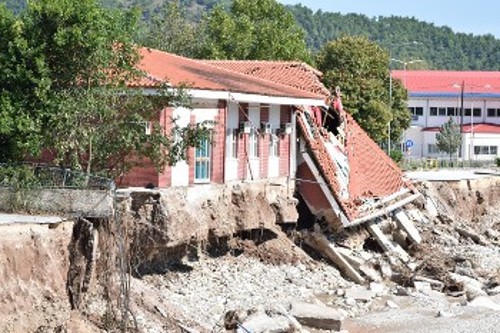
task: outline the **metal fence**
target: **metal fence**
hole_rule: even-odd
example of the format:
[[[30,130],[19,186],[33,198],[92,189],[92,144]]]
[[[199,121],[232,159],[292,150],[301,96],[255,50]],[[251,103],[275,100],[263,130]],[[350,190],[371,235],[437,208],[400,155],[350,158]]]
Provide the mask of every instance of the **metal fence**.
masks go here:
[[[404,158],[400,163],[401,168],[407,170],[414,170],[421,169],[428,170],[432,169],[449,168],[496,168],[496,160],[473,160],[447,159],[425,158]]]
[[[0,187],[16,189],[23,188],[63,188],[86,189],[92,189],[115,190],[115,184],[113,180],[108,178],[90,174],[80,171],[76,171],[68,168],[48,165],[44,164],[10,164],[0,163]]]

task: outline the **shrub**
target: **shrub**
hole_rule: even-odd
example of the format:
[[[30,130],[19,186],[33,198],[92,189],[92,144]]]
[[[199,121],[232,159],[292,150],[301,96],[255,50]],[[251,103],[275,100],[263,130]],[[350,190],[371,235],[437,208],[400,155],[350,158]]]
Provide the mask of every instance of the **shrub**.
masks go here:
[[[403,152],[399,150],[391,150],[390,155],[390,156],[396,163],[400,163],[402,161],[403,157]]]

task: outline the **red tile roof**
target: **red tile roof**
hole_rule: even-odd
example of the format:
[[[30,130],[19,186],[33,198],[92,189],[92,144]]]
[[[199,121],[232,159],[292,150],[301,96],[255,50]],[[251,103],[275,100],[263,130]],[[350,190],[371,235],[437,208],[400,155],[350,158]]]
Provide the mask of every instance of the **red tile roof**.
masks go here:
[[[304,138],[315,157],[317,165],[333,193],[335,198],[350,221],[352,221],[366,213],[359,210],[365,200],[373,200],[393,194],[404,188],[413,189],[412,185],[404,180],[402,172],[396,163],[390,158],[380,148],[357,123],[350,114],[345,113],[346,121],[346,148],[349,165],[349,199],[343,199],[341,195],[341,187],[335,174],[340,171],[331,158],[321,140],[315,139],[307,135],[308,131],[301,117],[298,118],[298,123],[302,131]]]
[[[500,124],[480,123],[476,124],[464,124],[463,127],[463,133],[474,133],[495,134],[500,134]],[[423,131],[434,132],[439,132],[440,128],[441,127],[426,127],[428,128],[423,128]]]
[[[301,98],[312,99],[321,99],[325,97],[321,94],[300,89],[280,83],[233,71],[209,64],[203,61],[186,58],[165,52],[153,49],[141,48],[140,51],[142,58],[138,67],[147,73],[149,77],[133,84],[132,86],[149,87],[154,87],[161,81],[167,82],[173,86],[177,87],[183,84],[187,84],[193,89],[235,92],[271,96]]]
[[[310,66],[302,62],[280,61],[260,61],[238,60],[219,61],[207,60],[206,63],[210,64],[233,71],[250,75],[288,86],[289,86],[315,93],[324,95],[325,97],[330,95],[330,93],[321,82],[322,73]]]
[[[373,198],[386,196],[399,191],[405,185],[407,185],[403,179],[403,175],[401,170],[398,166],[367,134],[357,123],[350,114],[346,114],[347,122],[346,146],[350,169],[350,176],[349,191],[351,200],[351,204],[355,205],[364,198]]]
[[[412,93],[450,93],[459,94],[462,83],[464,83],[464,93],[500,94],[500,71],[443,71],[421,70],[396,70],[392,72],[392,76],[401,80],[405,85],[408,90]]]

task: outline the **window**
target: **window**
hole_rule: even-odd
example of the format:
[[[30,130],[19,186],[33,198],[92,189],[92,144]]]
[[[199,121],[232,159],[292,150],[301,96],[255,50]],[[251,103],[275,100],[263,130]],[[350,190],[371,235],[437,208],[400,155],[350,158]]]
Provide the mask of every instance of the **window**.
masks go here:
[[[440,107],[438,110],[439,116],[446,116],[446,108],[444,107]]]
[[[439,149],[438,149],[436,144],[428,144],[428,154],[437,154],[439,153]]]
[[[447,107],[447,116],[455,116],[456,114],[456,108],[454,107]]]
[[[493,108],[488,108],[487,111],[487,117],[496,117],[497,115],[497,109]]]
[[[481,117],[482,111],[482,109],[480,108],[473,108],[473,116],[476,117]]]
[[[237,158],[238,156],[238,129],[229,129],[231,128],[227,129],[227,157],[232,158]]]
[[[496,146],[474,146],[474,154],[477,155],[497,155],[498,149],[498,147]]]
[[[471,116],[471,108],[465,108],[464,111],[464,115],[467,116]]]
[[[249,157],[252,158],[258,158],[259,156],[259,138],[258,131],[253,127],[252,126],[248,139],[248,147]]]
[[[423,116],[423,107],[408,107],[408,109],[411,115],[416,116]]]
[[[210,171],[211,149],[209,140],[206,138],[201,140],[199,146],[195,150],[195,182],[210,182]]]
[[[431,107],[430,110],[430,116],[437,116],[438,114],[437,107]]]
[[[279,155],[279,136],[278,129],[272,129],[269,142],[269,156],[272,157],[278,157]]]

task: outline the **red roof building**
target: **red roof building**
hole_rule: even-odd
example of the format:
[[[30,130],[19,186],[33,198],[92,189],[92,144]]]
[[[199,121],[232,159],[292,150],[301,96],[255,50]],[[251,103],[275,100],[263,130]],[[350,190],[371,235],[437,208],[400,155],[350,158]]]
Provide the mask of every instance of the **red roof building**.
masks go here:
[[[440,127],[451,118],[462,128],[462,147],[457,154],[457,158],[476,160],[491,160],[498,156],[498,146],[500,146],[500,136],[498,130],[500,123],[500,72],[490,71],[463,71],[400,70],[392,72],[393,77],[400,80],[409,91],[409,111],[412,115],[412,127],[406,131],[402,140],[403,146],[408,146],[406,155],[411,158],[423,158],[432,157],[436,158],[447,157],[445,153],[438,151],[436,144],[436,134]]]
[[[222,184],[234,182],[279,178],[296,180],[300,184],[297,188],[314,214],[325,216],[328,220],[340,222],[343,227],[358,223],[369,218],[378,205],[388,204],[385,197],[398,198],[408,192],[412,187],[403,181],[401,170],[368,136],[349,114],[344,112],[339,98],[330,109],[324,102],[331,94],[320,81],[322,73],[303,63],[280,61],[207,61],[191,59],[156,50],[142,48],[140,52],[142,56],[139,66],[146,74],[145,78],[129,86],[153,93],[160,82],[174,88],[185,86],[192,99],[193,109],[166,107],[154,121],[158,121],[168,135],[172,125],[170,119],[175,119],[178,125],[184,126],[209,120],[215,122],[213,142],[204,142],[201,148],[190,149],[187,161],[181,161],[159,172],[146,161],[121,179],[121,186],[155,187],[188,186],[199,184]],[[325,112],[332,112],[345,120],[329,129],[342,134],[341,143],[321,125]],[[310,123],[311,116],[317,119]]]

